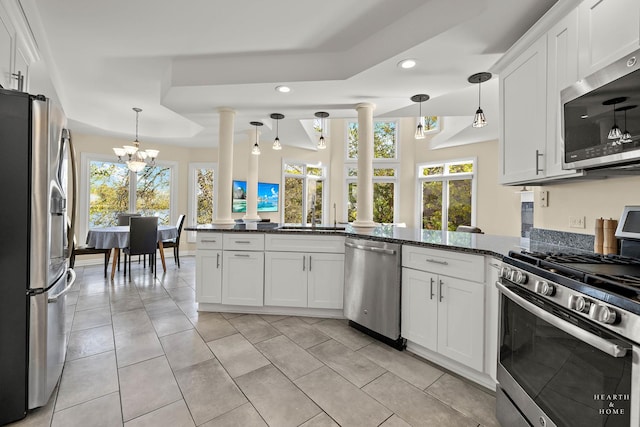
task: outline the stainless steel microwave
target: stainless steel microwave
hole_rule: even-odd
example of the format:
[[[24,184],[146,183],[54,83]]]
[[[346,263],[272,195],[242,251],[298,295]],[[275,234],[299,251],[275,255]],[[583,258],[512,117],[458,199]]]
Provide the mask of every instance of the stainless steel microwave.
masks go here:
[[[563,169],[583,169],[624,166],[640,164],[640,49],[568,87],[561,92],[563,137]]]

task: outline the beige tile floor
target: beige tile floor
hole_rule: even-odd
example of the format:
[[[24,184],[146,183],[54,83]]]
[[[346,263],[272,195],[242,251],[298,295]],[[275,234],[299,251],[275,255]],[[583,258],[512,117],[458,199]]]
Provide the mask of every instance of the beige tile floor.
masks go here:
[[[102,266],[79,267],[77,288],[67,296],[69,340],[67,358],[60,384],[47,406],[34,411],[13,426],[124,426],[128,427],[153,426],[279,426],[499,426],[494,415],[495,399],[490,393],[404,352],[399,352],[375,341],[348,326],[344,320],[198,312],[194,301],[195,261],[193,257],[181,257],[182,269],[177,269],[170,260],[167,273],[154,279],[147,271],[134,264],[131,283],[118,274],[113,284],[102,278]]]

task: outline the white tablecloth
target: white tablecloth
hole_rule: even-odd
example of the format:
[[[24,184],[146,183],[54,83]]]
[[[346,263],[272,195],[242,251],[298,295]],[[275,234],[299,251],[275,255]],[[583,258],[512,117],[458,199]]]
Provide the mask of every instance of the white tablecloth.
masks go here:
[[[97,249],[124,248],[128,247],[129,243],[129,226],[113,226],[109,227],[103,227],[90,229],[88,233],[86,242],[88,247],[93,247]],[[158,240],[161,241],[176,238],[178,234],[176,226],[170,225],[158,225]]]

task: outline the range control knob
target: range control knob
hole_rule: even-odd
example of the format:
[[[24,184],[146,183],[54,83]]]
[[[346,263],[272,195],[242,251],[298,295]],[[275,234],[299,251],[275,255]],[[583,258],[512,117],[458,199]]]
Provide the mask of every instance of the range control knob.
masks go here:
[[[509,279],[511,274],[511,268],[504,266],[500,268],[500,277],[502,278]]]
[[[593,319],[606,324],[613,324],[619,321],[619,317],[618,313],[614,310],[604,305],[593,304],[589,312],[589,316]]]
[[[569,298],[569,308],[579,312],[588,313],[591,305],[591,301],[581,296],[577,296],[571,295]]]
[[[510,280],[515,283],[518,284],[524,284],[526,283],[528,278],[526,274],[521,271],[517,270],[512,270]]]
[[[550,296],[554,295],[555,291],[555,286],[545,281],[537,280],[534,285],[534,291],[539,294],[546,296]]]

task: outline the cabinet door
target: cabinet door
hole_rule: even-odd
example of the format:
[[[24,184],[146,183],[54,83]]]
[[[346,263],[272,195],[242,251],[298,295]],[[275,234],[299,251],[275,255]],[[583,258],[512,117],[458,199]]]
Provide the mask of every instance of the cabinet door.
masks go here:
[[[580,78],[588,76],[640,47],[640,2],[636,0],[586,0],[578,6],[580,34],[579,59],[580,66],[579,70]]]
[[[198,250],[196,253],[196,302],[203,303],[221,303],[222,266],[222,251],[216,250]]]
[[[437,275],[426,272],[403,268],[402,273],[401,327],[401,336],[432,351],[437,351],[438,321]]]
[[[264,252],[234,251],[223,251],[223,270],[222,293],[222,303],[234,305],[263,306]]]
[[[450,358],[479,371],[483,371],[484,357],[484,284],[477,283],[443,276],[438,276],[438,292],[440,301],[438,307],[438,352]]]
[[[265,263],[264,304],[274,306],[307,307],[307,255],[303,253],[289,252],[265,252]]]
[[[308,261],[308,307],[316,308],[339,309],[343,309],[344,273],[344,254],[307,253]]]
[[[562,109],[560,93],[565,88],[575,83],[578,79],[578,14],[575,9],[559,22],[547,33],[548,63],[547,98],[547,143],[545,154],[546,178],[577,174],[575,170],[562,170],[563,150],[563,142]]]
[[[546,37],[542,37],[506,68],[501,75],[500,86],[500,107],[502,125],[501,130],[501,183],[508,183],[529,182],[533,180],[544,178],[544,157],[546,141],[546,75],[547,71],[546,44]]]

